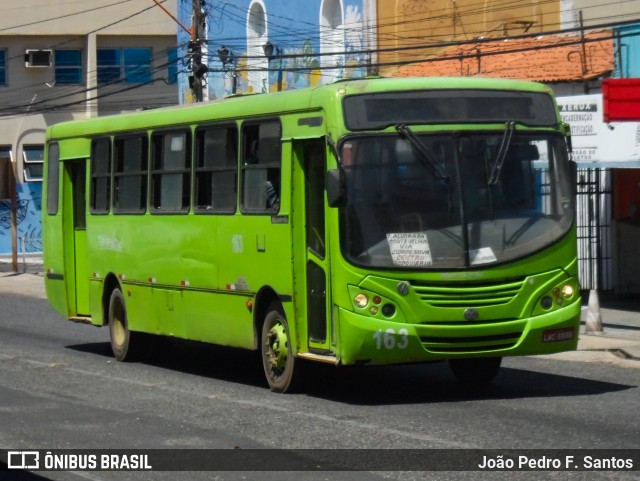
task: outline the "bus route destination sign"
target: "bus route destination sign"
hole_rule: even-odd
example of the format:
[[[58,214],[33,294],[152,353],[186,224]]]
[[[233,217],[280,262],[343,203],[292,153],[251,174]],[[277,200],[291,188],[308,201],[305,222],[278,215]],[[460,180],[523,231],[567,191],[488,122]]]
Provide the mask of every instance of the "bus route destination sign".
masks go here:
[[[412,267],[424,267],[432,265],[432,257],[426,233],[389,233],[387,236],[387,241],[389,245],[391,256],[394,264],[399,266]]]

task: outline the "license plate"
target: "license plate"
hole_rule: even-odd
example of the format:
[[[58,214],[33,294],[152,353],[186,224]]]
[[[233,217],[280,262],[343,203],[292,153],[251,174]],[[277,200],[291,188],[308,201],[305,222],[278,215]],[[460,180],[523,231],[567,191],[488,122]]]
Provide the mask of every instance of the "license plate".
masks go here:
[[[575,328],[571,327],[567,328],[563,328],[551,329],[543,331],[543,335],[542,342],[555,342],[566,341],[574,339],[575,335]]]

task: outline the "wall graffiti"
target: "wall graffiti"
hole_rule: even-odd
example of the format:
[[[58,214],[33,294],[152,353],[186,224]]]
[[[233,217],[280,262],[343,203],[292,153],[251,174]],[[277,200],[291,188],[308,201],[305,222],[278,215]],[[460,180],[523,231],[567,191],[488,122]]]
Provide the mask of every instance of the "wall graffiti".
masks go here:
[[[367,76],[370,57],[367,53],[367,24],[372,20],[365,16],[362,0],[308,0],[301,9],[300,3],[289,0],[231,0],[206,8],[207,25],[216,27],[207,32],[208,71],[205,88],[209,101],[235,94],[262,93],[311,87],[341,79]],[[189,72],[185,71],[180,78],[180,98],[182,103],[190,103],[193,98],[188,81]],[[178,11],[186,25],[191,22],[192,0],[178,0]],[[178,44],[188,45],[187,32],[178,31]],[[262,48],[268,43],[274,48],[268,58]],[[231,57],[215,54],[224,46]],[[250,15],[238,14],[249,11],[254,12]]]
[[[18,253],[42,253],[41,197],[42,198],[42,183],[25,183],[17,185],[17,189],[18,199],[16,211],[18,234]],[[2,200],[0,203],[0,254],[11,254],[12,250],[11,231],[11,206],[9,200]]]

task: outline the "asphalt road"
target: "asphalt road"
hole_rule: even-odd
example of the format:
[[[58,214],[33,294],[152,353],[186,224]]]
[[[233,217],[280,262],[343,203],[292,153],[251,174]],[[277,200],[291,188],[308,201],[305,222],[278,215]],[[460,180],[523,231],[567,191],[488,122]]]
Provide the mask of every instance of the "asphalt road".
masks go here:
[[[621,449],[640,448],[640,370],[609,363],[571,361],[544,357],[506,359],[494,384],[481,392],[463,391],[443,363],[379,368],[338,368],[318,365],[308,366],[305,390],[298,394],[277,395],[267,390],[259,361],[254,353],[179,341],[168,344],[166,351],[145,363],[118,363],[111,357],[107,329],[71,323],[54,312],[43,299],[0,293],[0,449],[44,449],[291,448],[506,449],[510,448]],[[0,479],[60,480],[225,479],[357,480],[374,479],[640,479],[640,472],[547,472],[543,473],[403,472],[401,459],[397,471],[373,472],[151,472],[48,472],[20,478],[16,472],[0,471]]]

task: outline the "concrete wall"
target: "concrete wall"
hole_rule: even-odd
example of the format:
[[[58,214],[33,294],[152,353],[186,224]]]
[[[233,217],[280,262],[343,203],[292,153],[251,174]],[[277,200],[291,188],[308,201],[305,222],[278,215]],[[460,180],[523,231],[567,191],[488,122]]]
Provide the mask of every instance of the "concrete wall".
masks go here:
[[[3,25],[1,35],[39,36],[58,35],[77,35],[84,36],[91,32],[99,29],[101,34],[114,35],[137,35],[141,34],[158,35],[175,34],[177,27],[173,20],[150,0],[128,2],[109,0],[92,0],[88,1],[68,0],[22,0],[13,3],[5,0],[2,6],[2,15]],[[176,11],[176,0],[168,0],[162,5],[175,15]]]
[[[491,36],[513,35],[554,30],[559,29],[560,13],[560,3],[535,0],[515,7],[513,2],[508,0],[486,1],[482,4],[474,0],[460,0],[456,1],[444,0],[377,0],[378,24],[381,71],[384,75],[393,75],[397,63],[408,62],[424,59],[443,51],[439,44],[454,41],[462,41]],[[407,48],[421,46],[427,48]]]
[[[619,0],[602,2],[602,0],[564,0],[562,3],[562,9],[564,12],[564,17],[563,28],[579,27],[579,14],[581,11],[584,25],[589,27],[596,26],[608,23],[623,22],[627,22],[633,19],[637,19],[637,12],[640,11],[640,0]]]

